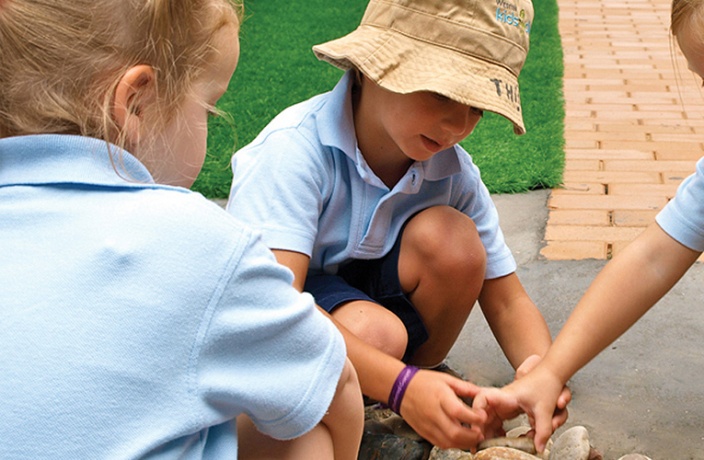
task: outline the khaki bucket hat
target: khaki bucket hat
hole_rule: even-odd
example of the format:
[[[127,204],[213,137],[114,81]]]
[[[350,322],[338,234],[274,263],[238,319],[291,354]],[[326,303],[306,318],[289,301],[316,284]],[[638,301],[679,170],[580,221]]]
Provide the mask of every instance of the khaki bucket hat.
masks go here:
[[[356,68],[385,89],[399,93],[422,91],[436,92],[460,103],[500,114],[513,123],[515,134],[525,133],[520,100],[518,78],[529,49],[529,35],[534,13],[531,0],[371,0],[358,28],[346,36],[312,47],[316,56],[344,70]]]

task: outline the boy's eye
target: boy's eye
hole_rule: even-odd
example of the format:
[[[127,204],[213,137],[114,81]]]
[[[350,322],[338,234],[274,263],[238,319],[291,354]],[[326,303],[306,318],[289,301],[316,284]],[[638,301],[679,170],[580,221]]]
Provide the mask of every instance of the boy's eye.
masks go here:
[[[433,95],[437,101],[444,102],[450,101],[450,98],[438,93],[433,93]]]

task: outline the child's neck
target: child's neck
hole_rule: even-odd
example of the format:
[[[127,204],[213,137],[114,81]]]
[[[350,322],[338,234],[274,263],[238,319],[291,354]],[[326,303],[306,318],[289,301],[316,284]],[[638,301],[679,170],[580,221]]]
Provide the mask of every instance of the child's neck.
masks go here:
[[[404,154],[389,136],[382,125],[374,116],[370,107],[363,103],[357,93],[353,99],[354,120],[356,136],[359,148],[367,164],[379,179],[391,190],[405,174],[413,161]]]

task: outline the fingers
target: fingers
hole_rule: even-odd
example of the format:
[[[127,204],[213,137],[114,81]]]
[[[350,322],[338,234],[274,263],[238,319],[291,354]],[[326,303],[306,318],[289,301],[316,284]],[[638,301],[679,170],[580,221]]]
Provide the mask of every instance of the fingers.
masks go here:
[[[571,400],[571,390],[566,386],[564,386],[558,398],[557,403],[557,407],[560,409],[565,409]]]
[[[553,433],[553,420],[551,416],[545,416],[542,414],[534,414],[535,422],[535,433],[534,442],[538,452],[543,452],[550,437]]]
[[[441,448],[458,448],[466,450],[474,449],[485,438],[479,426],[484,420],[483,413],[478,413],[467,406],[459,399],[454,396],[435,401],[431,411],[426,412],[423,408],[416,408],[422,412],[416,413],[409,410],[407,421],[420,435],[433,444]]]
[[[564,409],[556,409],[553,415],[552,422],[553,431],[554,431],[561,426],[567,421],[568,417],[568,411],[565,407]]]
[[[408,387],[401,405],[402,415],[416,432],[433,444],[443,448],[454,447],[464,449],[472,449],[484,439],[480,427],[485,419],[485,413],[475,411],[461,400],[462,397],[471,397],[478,393],[478,387],[462,380],[448,375],[426,370],[421,370],[415,375]]]
[[[472,407],[476,410],[480,410],[486,413],[493,411],[497,416],[503,420],[514,418],[522,412],[518,399],[511,394],[503,390],[496,388],[483,388],[481,392],[476,396]]]

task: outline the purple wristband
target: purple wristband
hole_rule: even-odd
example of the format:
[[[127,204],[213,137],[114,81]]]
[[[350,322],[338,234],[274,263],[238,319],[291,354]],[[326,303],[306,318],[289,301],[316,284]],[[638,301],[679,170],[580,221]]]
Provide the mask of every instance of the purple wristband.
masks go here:
[[[419,370],[416,366],[407,365],[399,374],[394,383],[389,396],[388,405],[391,410],[400,415],[400,407],[408,385],[413,377]]]

